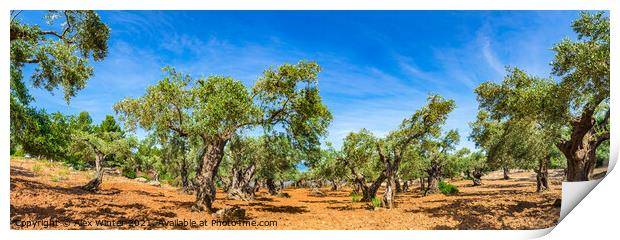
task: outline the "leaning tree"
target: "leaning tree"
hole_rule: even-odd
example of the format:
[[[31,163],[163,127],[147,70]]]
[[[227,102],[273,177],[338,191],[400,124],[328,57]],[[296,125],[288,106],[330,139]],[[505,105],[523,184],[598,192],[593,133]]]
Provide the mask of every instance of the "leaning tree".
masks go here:
[[[360,133],[352,133],[345,139],[343,160],[346,162],[355,178],[356,185],[361,188],[363,192],[363,196],[362,200],[368,201],[374,197],[377,190],[383,181],[387,181],[386,188],[382,200],[382,206],[386,208],[394,208],[394,198],[397,190],[396,183],[399,169],[406,151],[410,145],[418,143],[423,139],[429,136],[437,136],[441,131],[441,127],[445,122],[450,112],[454,109],[455,105],[453,100],[447,100],[438,95],[432,95],[428,97],[426,105],[419,109],[410,117],[403,120],[398,129],[391,132],[384,138],[377,138],[367,131],[363,129]],[[380,169],[379,174],[375,171],[375,175],[378,175],[371,185],[366,185],[366,177],[359,171],[360,167],[375,169]]]
[[[240,82],[230,77],[218,76],[210,76],[206,78],[194,79],[171,68],[166,68],[168,76],[155,85],[148,88],[146,95],[135,99],[127,98],[116,104],[115,109],[130,127],[138,125],[146,129],[171,130],[199,139],[201,145],[196,176],[196,201],[193,209],[200,211],[213,211],[212,204],[215,199],[216,191],[215,182],[219,167],[224,155],[224,149],[236,132],[243,129],[261,127],[266,133],[282,132],[299,150],[310,151],[320,145],[320,137],[324,135],[332,117],[326,106],[322,102],[318,87],[319,65],[312,62],[302,61],[297,64],[286,64],[266,70],[250,90]]]
[[[384,172],[386,179],[386,188],[382,200],[382,206],[388,208],[393,208],[396,191],[396,180],[400,165],[403,159],[404,153],[409,145],[418,143],[427,137],[436,136],[441,133],[441,127],[445,122],[450,112],[455,108],[455,104],[453,100],[448,100],[438,95],[432,95],[427,98],[427,104],[416,111],[411,117],[404,119],[399,128],[389,133],[385,139],[381,139],[375,142],[380,161],[384,164]]]
[[[375,197],[378,190],[381,185],[385,180],[386,176],[382,165],[377,156],[375,144],[376,138],[371,132],[366,129],[362,129],[358,132],[350,132],[345,138],[343,143],[341,156],[337,156],[338,162],[343,162],[348,167],[353,178],[354,188],[354,192],[357,192],[361,190],[362,196],[361,201],[366,202],[371,201],[371,199]]]
[[[72,135],[75,142],[74,148],[82,148],[94,157],[95,169],[95,177],[82,187],[82,189],[90,191],[97,191],[102,182],[104,173],[103,166],[107,157],[114,156],[118,158],[129,158],[132,154],[132,148],[137,144],[137,140],[133,137],[123,138],[119,132],[101,130],[100,125],[93,131],[76,130]]]
[[[556,124],[551,123],[536,115],[536,108],[545,108],[558,109],[556,103],[548,97],[556,88],[555,83],[550,79],[543,79],[529,75],[517,68],[508,68],[508,74],[501,84],[491,83],[484,83],[476,88],[481,110],[476,121],[471,124],[473,129],[471,137],[479,145],[484,147],[490,159],[497,159],[499,155],[504,159],[510,159],[517,166],[527,169],[534,169],[537,173],[538,192],[548,188],[548,176],[547,171],[549,163],[554,154],[554,145],[561,137],[561,128]],[[487,120],[489,118],[498,120]]]
[[[449,130],[449,131],[441,135],[424,139],[420,143],[426,174],[426,185],[425,194],[434,193],[439,192],[438,183],[444,176],[445,172],[449,166],[454,165],[450,163],[455,159],[451,154],[460,140],[460,136],[456,130]]]

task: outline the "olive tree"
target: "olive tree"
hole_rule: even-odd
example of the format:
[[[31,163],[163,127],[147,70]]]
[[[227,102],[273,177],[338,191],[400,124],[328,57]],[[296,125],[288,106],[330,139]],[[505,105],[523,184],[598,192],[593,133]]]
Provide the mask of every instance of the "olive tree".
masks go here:
[[[460,140],[460,136],[456,130],[450,130],[442,135],[425,139],[420,143],[421,145],[423,159],[426,167],[426,185],[425,194],[434,193],[439,192],[438,183],[444,176],[446,168],[451,165],[451,161],[455,159],[451,156],[452,152]]]
[[[196,193],[196,201],[193,209],[200,211],[211,211],[216,192],[215,181],[220,164],[224,156],[224,149],[236,132],[243,129],[260,127],[266,132],[281,132],[298,148],[305,151],[315,149],[320,143],[320,137],[324,135],[332,117],[326,106],[322,102],[318,87],[318,75],[320,68],[317,63],[302,61],[297,64],[287,64],[265,70],[250,90],[240,82],[230,77],[218,76],[211,76],[194,80],[189,75],[178,73],[172,68],[166,68],[168,76],[155,85],[148,88],[146,95],[135,99],[127,98],[116,104],[115,108],[129,126],[139,125],[145,129],[171,130],[200,140],[201,144],[195,182],[197,186]]]
[[[94,156],[95,170],[95,177],[82,187],[82,189],[90,191],[96,191],[102,182],[104,173],[103,170],[104,161],[107,157],[112,156],[122,158],[126,158],[130,157],[132,153],[131,149],[136,145],[136,139],[132,137],[126,138],[121,137],[120,132],[108,131],[75,131],[73,135],[74,140],[78,147],[81,146],[92,155]]]
[[[568,181],[589,181],[596,162],[596,148],[609,139],[609,66],[610,60],[609,49],[609,18],[602,12],[592,14],[587,12],[582,12],[580,18],[573,22],[572,27],[578,36],[577,41],[565,39],[555,45],[552,49],[555,53],[555,57],[551,64],[553,73],[559,80],[537,78],[515,68],[509,69],[508,76],[502,84],[487,82],[478,87],[476,91],[482,109],[486,109],[500,119],[504,118],[517,119],[518,121],[535,122],[536,126],[563,154],[567,161],[566,177]]]
[[[339,190],[341,186],[347,179],[350,174],[350,170],[343,161],[338,161],[338,157],[340,153],[330,144],[332,143],[327,143],[326,148],[321,150],[321,155],[317,163],[312,164],[311,169],[314,179],[321,181],[326,180],[332,185],[331,191],[335,191]]]
[[[388,208],[393,208],[396,191],[396,179],[399,168],[403,158],[403,154],[408,145],[419,143],[425,138],[439,135],[441,131],[441,127],[445,122],[450,112],[455,108],[455,104],[453,100],[447,100],[438,95],[432,95],[427,98],[427,104],[416,111],[411,117],[404,119],[398,129],[390,132],[386,138],[376,141],[376,147],[379,158],[384,166],[384,173],[386,176],[386,188],[382,200],[382,206]]]
[[[366,129],[361,129],[358,133],[352,132],[345,137],[343,144],[342,156],[338,156],[338,161],[345,163],[353,176],[354,188],[354,192],[361,190],[362,192],[362,197],[361,201],[367,202],[374,198],[379,188],[386,178],[385,172],[376,152],[376,138],[371,132]]]

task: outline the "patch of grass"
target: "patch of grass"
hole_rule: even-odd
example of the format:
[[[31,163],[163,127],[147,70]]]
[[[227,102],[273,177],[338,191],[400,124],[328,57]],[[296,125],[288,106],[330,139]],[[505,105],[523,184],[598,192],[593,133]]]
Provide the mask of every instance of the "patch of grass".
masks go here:
[[[67,169],[63,168],[61,169],[57,172],[58,176],[60,176],[62,178],[66,178],[70,173],[71,172]]]
[[[380,197],[376,196],[372,198],[371,203],[374,208],[380,208],[382,204],[382,201]]]
[[[456,186],[446,182],[442,181],[440,181],[438,185],[439,191],[446,195],[450,195],[455,194],[459,192],[458,188]]]
[[[54,182],[58,182],[61,181],[62,178],[60,176],[56,175],[53,175],[55,176],[51,176],[50,180]]]
[[[40,174],[43,168],[43,166],[39,164],[34,164],[32,167],[32,171],[36,174]]]
[[[358,193],[353,193],[352,195],[351,193],[351,198],[352,202],[358,202],[362,199],[362,195]]]

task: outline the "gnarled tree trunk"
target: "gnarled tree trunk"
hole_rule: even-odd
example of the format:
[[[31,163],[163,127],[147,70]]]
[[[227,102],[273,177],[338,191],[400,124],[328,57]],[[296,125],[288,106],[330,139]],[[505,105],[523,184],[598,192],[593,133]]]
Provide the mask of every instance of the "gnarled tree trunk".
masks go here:
[[[433,160],[431,163],[431,167],[427,170],[428,177],[427,178],[427,186],[425,192],[425,194],[430,194],[439,192],[438,183],[441,177],[441,168],[436,161]]]
[[[242,169],[238,166],[234,166],[232,170],[232,180],[230,186],[228,190],[228,198],[247,201],[253,200],[255,195],[255,190],[250,184],[255,172],[256,166],[253,162],[252,164],[245,169]]]
[[[191,189],[188,176],[189,174],[187,161],[184,155],[182,158],[182,162],[180,168],[180,173],[182,185],[182,191],[185,193],[190,193],[191,191]],[[184,150],[183,155],[185,152]]]
[[[280,189],[276,186],[275,181],[273,178],[268,178],[267,180],[266,178],[265,184],[267,188],[269,194],[272,195],[277,195],[280,193],[281,189]]]
[[[196,184],[197,182],[196,197],[195,205],[191,208],[196,211],[204,211],[213,212],[212,204],[215,200],[216,194],[215,178],[220,164],[223,158],[224,152],[224,148],[228,140],[218,139],[210,143],[208,143],[203,152],[202,161],[197,169]]]
[[[329,181],[331,182],[332,186],[331,190],[334,191],[338,191],[340,189],[340,185],[339,185],[338,181],[334,180]]]
[[[85,185],[81,188],[88,191],[97,191],[102,181],[104,172],[103,173],[102,161],[107,156],[103,154],[97,151],[96,150],[95,159],[95,168],[96,176]]]
[[[548,165],[550,158],[551,157],[546,157],[548,158],[540,159],[539,161],[539,165],[537,170],[536,168],[537,177],[536,175],[537,183],[537,188],[536,192],[539,192],[544,191],[549,189],[548,180]]]
[[[385,173],[382,173],[372,184],[368,185],[363,182],[363,177],[362,177],[360,186],[361,186],[363,196],[361,200],[363,202],[368,202],[372,200],[376,195],[379,188],[384,181],[385,181],[386,177]]]
[[[407,192],[409,191],[410,181],[411,180],[407,180],[403,182],[402,190],[403,192]]]
[[[481,181],[482,173],[483,172],[478,169],[474,169],[474,170],[471,175],[472,175],[473,186],[478,186],[482,184]]]
[[[400,193],[404,191],[403,190],[401,186],[400,179],[396,179],[395,181],[396,185],[396,193]]]
[[[609,130],[607,126],[610,114],[608,109],[603,120],[597,124],[593,116],[598,102],[592,102],[584,111],[580,117],[573,119],[570,123],[572,127],[572,131],[570,139],[561,142],[557,144],[558,149],[563,153],[567,160],[567,164],[566,175],[567,181],[587,181],[591,179],[591,175],[596,163],[596,149],[601,143],[609,139]],[[598,129],[599,135],[595,135]]]
[[[383,195],[382,202],[382,207],[390,209],[395,207],[395,196],[397,191],[397,176],[398,168],[400,164],[400,151],[397,147],[393,149],[393,156],[386,156],[381,145],[377,145],[377,149],[379,154],[379,157],[385,166],[386,184],[386,189]]]

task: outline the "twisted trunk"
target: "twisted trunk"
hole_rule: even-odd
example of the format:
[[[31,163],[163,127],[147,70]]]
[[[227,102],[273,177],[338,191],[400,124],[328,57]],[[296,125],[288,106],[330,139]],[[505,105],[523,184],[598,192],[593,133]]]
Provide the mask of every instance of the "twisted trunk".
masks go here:
[[[538,192],[545,191],[549,189],[548,182],[548,164],[550,160],[550,156],[546,158],[542,159],[539,160],[539,165],[537,171],[536,169],[537,177],[536,175],[537,183],[537,188],[536,192]]]
[[[403,182],[402,189],[403,192],[407,192],[409,191],[410,181],[411,180],[407,180]]]
[[[185,156],[183,156],[182,161],[180,168],[180,173],[182,185],[182,191],[186,193],[190,193],[191,191],[191,189],[188,176],[189,175],[188,166]],[[185,151],[182,152],[185,153]]]
[[[224,154],[224,148],[228,140],[226,139],[217,139],[207,144],[203,152],[202,160],[197,169],[196,180],[197,185],[196,194],[196,200],[192,209],[196,211],[204,211],[213,212],[212,204],[215,200],[216,194],[215,178]]]
[[[478,186],[482,184],[481,182],[482,172],[478,169],[474,169],[473,173],[472,171],[472,176],[473,186]]]
[[[366,184],[366,178],[361,174],[357,170],[353,164],[346,159],[344,159],[351,171],[354,177],[354,184],[357,190],[353,190],[358,192],[361,190],[363,196],[360,201],[364,202],[368,202],[372,200],[376,195],[379,188],[383,182],[386,178],[385,171],[381,173],[373,183],[369,185]]]
[[[427,178],[427,188],[426,186],[425,194],[430,194],[439,192],[438,183],[441,177],[441,168],[437,162],[437,161],[433,160],[431,163],[431,167],[427,170],[428,177]]]
[[[377,149],[379,154],[379,157],[385,166],[386,184],[386,189],[383,195],[382,202],[382,207],[390,209],[395,207],[395,195],[397,191],[397,175],[398,169],[400,162],[401,156],[400,151],[397,147],[393,149],[393,156],[391,157],[387,155],[383,152],[383,148],[379,145],[377,145]]]
[[[280,189],[276,186],[275,181],[273,178],[268,178],[265,182],[267,188],[270,195],[278,195],[280,193]]]
[[[241,167],[237,166],[233,167],[232,180],[227,192],[228,192],[228,198],[247,201],[253,200],[255,195],[255,189],[251,185],[251,181],[255,173],[256,165],[253,163],[245,169],[238,169]]]
[[[95,158],[95,168],[96,176],[85,185],[81,187],[83,189],[89,191],[97,191],[103,179],[103,173],[104,175],[102,164],[102,160],[107,156],[100,152],[96,151]]]
[[[596,149],[601,143],[609,139],[609,131],[608,127],[610,112],[608,108],[603,120],[599,123],[596,123],[594,116],[595,109],[603,99],[596,99],[586,106],[582,114],[578,117],[571,120],[572,131],[570,139],[562,141],[556,145],[567,159],[567,164],[566,175],[567,181],[587,181],[591,179],[591,176],[596,163]]]
[[[334,180],[329,181],[331,182],[332,186],[331,190],[334,191],[338,191],[340,187],[338,183],[338,181]]]

